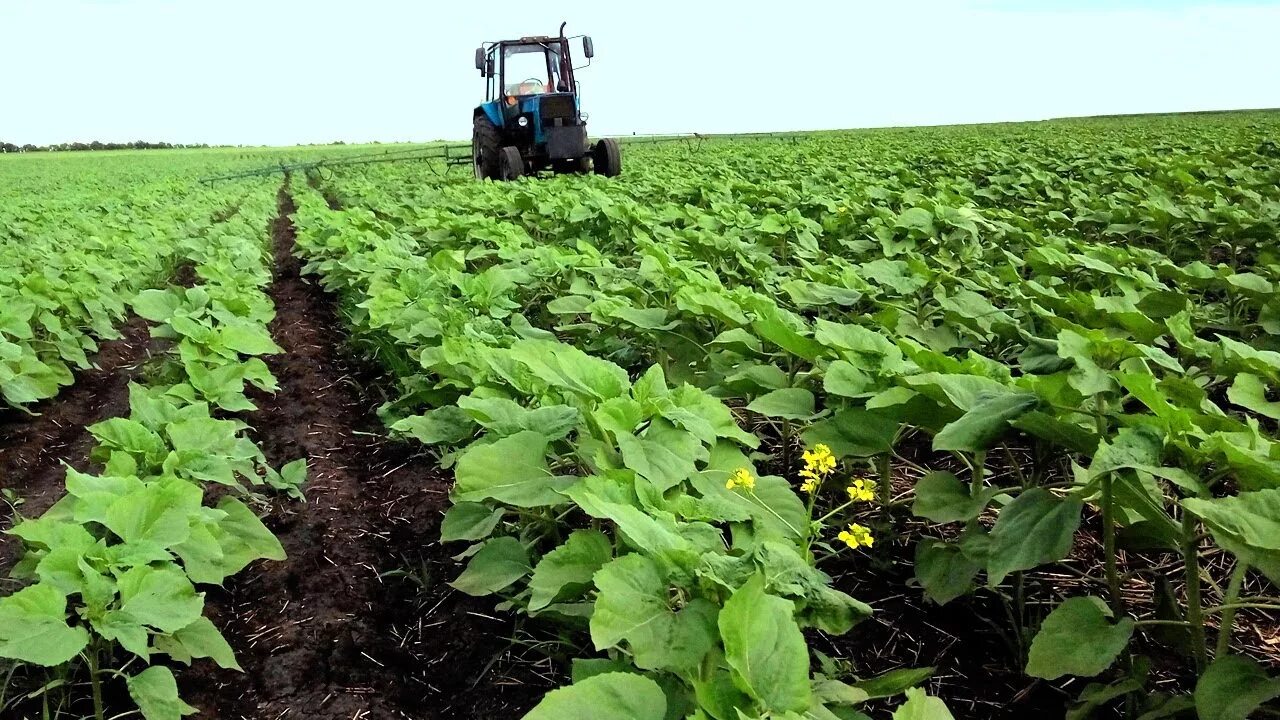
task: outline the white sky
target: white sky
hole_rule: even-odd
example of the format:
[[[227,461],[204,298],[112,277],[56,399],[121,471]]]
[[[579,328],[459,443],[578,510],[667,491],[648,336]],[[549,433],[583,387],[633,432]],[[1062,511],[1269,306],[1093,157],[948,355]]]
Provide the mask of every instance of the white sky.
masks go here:
[[[0,140],[21,143],[148,140],[245,144],[463,139],[469,137],[471,108],[483,98],[483,81],[473,67],[473,48],[483,40],[555,32],[561,20],[569,20],[568,32],[593,35],[597,54],[592,68],[578,72],[592,135],[665,132],[729,132],[1023,120],[1074,115],[1280,106],[1280,3],[1217,3],[1180,0],[964,0],[732,2],[687,0],[591,1],[472,0],[468,2],[244,0],[0,0]]]

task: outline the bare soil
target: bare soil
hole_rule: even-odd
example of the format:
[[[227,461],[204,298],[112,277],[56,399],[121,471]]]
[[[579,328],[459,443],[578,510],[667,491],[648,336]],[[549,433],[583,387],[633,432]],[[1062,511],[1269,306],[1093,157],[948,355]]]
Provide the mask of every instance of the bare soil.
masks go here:
[[[256,440],[273,466],[306,456],[309,466],[306,504],[278,501],[265,520],[286,547],[288,560],[257,564],[208,597],[209,613],[231,642],[245,673],[222,671],[204,661],[179,676],[185,700],[201,709],[200,718],[354,720],[517,717],[560,679],[549,672],[550,662],[508,639],[520,635],[513,618],[493,612],[493,600],[473,600],[444,584],[461,570],[436,540],[451,481],[432,458],[388,438],[376,412],[380,371],[350,357],[335,299],[300,276],[301,263],[294,255],[293,201],[282,188],[279,198],[280,215],[272,226],[277,274],[270,291],[278,315],[269,328],[284,352],[268,361],[281,386],[277,394],[258,398],[259,410],[249,416]]]

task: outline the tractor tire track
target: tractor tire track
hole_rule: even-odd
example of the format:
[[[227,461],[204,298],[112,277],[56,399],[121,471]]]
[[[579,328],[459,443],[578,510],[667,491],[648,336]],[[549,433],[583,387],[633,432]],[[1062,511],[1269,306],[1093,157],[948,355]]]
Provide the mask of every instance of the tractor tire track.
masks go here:
[[[205,661],[181,676],[184,698],[201,710],[200,718],[347,720],[485,718],[509,715],[530,707],[548,687],[533,664],[517,661],[511,651],[512,621],[491,618],[493,601],[476,601],[454,592],[445,584],[459,569],[435,541],[452,479],[430,458],[387,438],[369,390],[380,383],[380,371],[349,357],[335,299],[301,276],[302,263],[294,254],[295,229],[289,216],[296,210],[285,186],[278,195],[279,215],[272,223],[276,277],[269,291],[278,313],[269,328],[284,352],[267,360],[281,387],[276,394],[254,398],[260,409],[249,416],[255,438],[273,467],[303,456],[310,464],[306,503],[278,500],[265,520],[289,553],[286,561],[258,563],[207,596],[207,611],[235,649],[244,674],[222,671]]]

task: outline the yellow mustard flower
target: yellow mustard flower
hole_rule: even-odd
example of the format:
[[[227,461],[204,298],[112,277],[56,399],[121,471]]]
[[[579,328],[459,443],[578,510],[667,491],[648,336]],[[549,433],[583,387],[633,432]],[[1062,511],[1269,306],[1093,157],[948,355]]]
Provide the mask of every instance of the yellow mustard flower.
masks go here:
[[[841,541],[851,548],[856,550],[860,547],[872,547],[874,543],[874,539],[868,528],[857,523],[848,525],[846,530],[840,532],[837,537]]]
[[[826,444],[816,444],[812,450],[803,451],[804,468],[798,473],[802,479],[801,489],[805,492],[812,494],[817,492],[823,480],[835,471],[837,462]]]
[[[737,470],[731,475],[726,483],[726,488],[732,490],[740,487],[748,491],[754,490],[755,480],[749,469],[744,467]]]
[[[851,502],[872,502],[875,498],[875,492],[878,486],[877,481],[871,480],[859,479],[854,480],[847,490]]]

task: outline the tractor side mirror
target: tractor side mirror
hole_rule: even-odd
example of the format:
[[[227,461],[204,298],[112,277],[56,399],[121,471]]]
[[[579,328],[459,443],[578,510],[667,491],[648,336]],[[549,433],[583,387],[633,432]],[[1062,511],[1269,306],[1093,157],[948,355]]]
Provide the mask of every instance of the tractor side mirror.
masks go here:
[[[584,56],[588,59],[594,58],[594,48],[592,38],[589,36],[583,36],[583,48]]]
[[[475,51],[475,66],[477,70],[481,70],[483,73],[486,69],[486,64],[484,48],[479,46]]]

